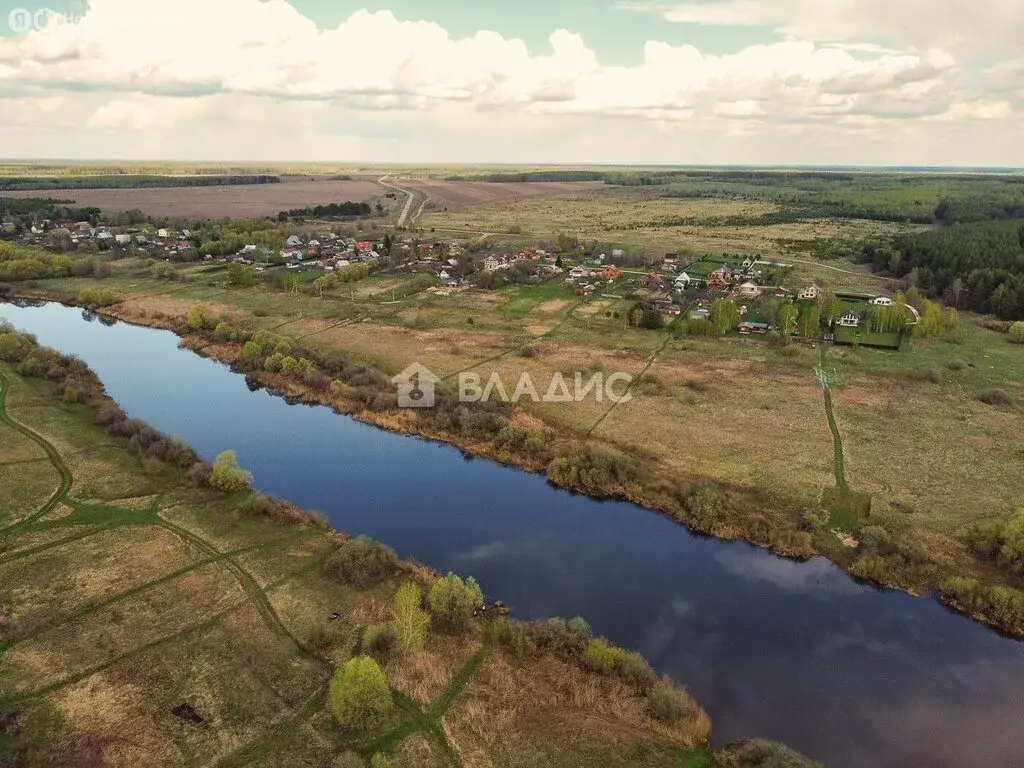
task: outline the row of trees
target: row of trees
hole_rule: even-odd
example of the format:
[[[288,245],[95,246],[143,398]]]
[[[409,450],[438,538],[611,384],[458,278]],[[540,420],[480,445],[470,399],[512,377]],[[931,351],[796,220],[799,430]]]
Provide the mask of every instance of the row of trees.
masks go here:
[[[279,221],[283,222],[292,219],[304,219],[313,218],[320,219],[340,217],[349,217],[370,216],[374,211],[367,202],[357,202],[347,201],[285,211],[280,212],[277,217]],[[377,204],[378,214],[383,213],[383,205]]]
[[[941,299],[955,308],[968,309],[1010,320],[1024,319],[1024,223],[1012,221],[957,225],[897,237],[891,247],[871,243],[862,249],[861,258],[878,271],[884,271],[902,277],[928,295]]]

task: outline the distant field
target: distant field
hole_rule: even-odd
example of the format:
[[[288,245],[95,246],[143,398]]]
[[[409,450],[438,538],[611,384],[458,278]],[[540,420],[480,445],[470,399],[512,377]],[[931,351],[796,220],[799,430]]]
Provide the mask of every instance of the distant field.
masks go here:
[[[335,202],[363,202],[383,194],[386,190],[374,181],[349,181],[287,179],[278,184],[246,185],[215,187],[116,189],[56,190],[39,190],[3,193],[0,197],[50,197],[73,200],[80,207],[94,206],[110,214],[138,208],[148,215],[221,218],[243,218],[275,215],[281,211]]]
[[[432,202],[427,204],[430,209],[458,209],[472,205],[494,203],[520,198],[562,195],[603,186],[603,182],[560,182],[500,183],[448,181],[440,179],[418,179],[414,180],[402,180],[397,184],[403,188],[419,190],[427,194]]]

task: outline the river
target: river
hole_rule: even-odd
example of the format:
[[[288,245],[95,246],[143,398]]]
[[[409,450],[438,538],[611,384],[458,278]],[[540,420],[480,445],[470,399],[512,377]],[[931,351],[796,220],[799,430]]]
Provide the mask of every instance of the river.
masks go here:
[[[379,430],[323,408],[291,405],[263,390],[250,391],[243,376],[177,346],[177,337],[169,332],[100,321],[80,310],[60,306],[22,307],[0,304],[0,314],[45,344],[85,359],[126,412],[186,441],[208,459],[225,449],[235,449],[258,489],[327,513],[334,527],[356,534],[367,534],[436,569],[476,576],[490,597],[508,602],[518,618],[585,615],[598,633],[645,655],[658,670],[682,682],[711,714],[716,746],[739,737],[759,736],[781,740],[834,768],[907,768],[911,766],[1018,766],[1024,764],[1024,646],[943,608],[938,602],[858,584],[824,558],[794,563],[749,546],[697,537],[665,518],[624,502],[600,502],[550,487],[542,477],[467,458],[454,448]]]

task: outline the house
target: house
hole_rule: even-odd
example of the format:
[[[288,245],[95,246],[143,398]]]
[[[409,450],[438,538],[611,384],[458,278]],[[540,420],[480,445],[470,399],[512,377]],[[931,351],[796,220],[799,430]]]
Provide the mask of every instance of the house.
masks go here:
[[[743,270],[748,272],[759,263],[759,257],[753,256],[755,257],[748,257],[744,259],[741,265]]]
[[[822,294],[821,288],[816,284],[807,287],[797,295],[800,300],[817,300]]]
[[[752,333],[761,334],[766,334],[770,328],[769,324],[754,322],[743,322],[738,325],[739,333],[747,335]]]
[[[715,290],[725,290],[732,282],[734,273],[731,267],[724,265],[710,273],[708,280],[708,287]]]
[[[445,281],[449,280],[451,276],[450,275],[447,271],[443,270],[439,273],[438,277],[441,281]]]
[[[132,240],[132,236],[129,234],[116,234],[115,237],[115,242],[120,245],[126,245],[130,244]]]
[[[354,244],[357,251],[362,252],[367,252],[373,250],[372,245],[369,241],[358,241]]]
[[[843,327],[848,327],[855,328],[859,327],[861,320],[859,315],[852,311],[846,311],[837,321],[837,325]]]
[[[625,254],[623,250],[619,249],[612,249],[611,254],[612,258],[622,258]]]
[[[690,312],[690,318],[693,319],[700,320],[707,319],[710,315],[710,310],[705,307],[700,307]]]
[[[502,265],[500,261],[493,256],[489,256],[484,262],[484,270],[492,272],[498,270]]]
[[[761,292],[760,288],[755,284],[751,282],[746,282],[738,286],[736,290],[738,296],[751,298],[755,298],[759,296]]]
[[[889,307],[894,305],[893,299],[887,297],[876,297],[869,302],[875,306]]]
[[[603,278],[607,280],[614,280],[619,278],[621,274],[620,269],[614,265],[608,265],[603,268],[601,272]]]
[[[693,281],[691,277],[685,272],[681,272],[676,278],[674,282],[675,289],[684,290],[688,288]]]
[[[135,238],[135,240],[138,245],[146,245],[148,242],[147,236],[139,234]]]
[[[289,248],[296,248],[301,246],[302,242],[301,238],[297,235],[290,235],[286,241],[285,245]]]
[[[788,296],[788,292],[786,288],[780,286],[775,289],[775,296],[779,298],[784,298]]]
[[[661,276],[656,273],[651,273],[645,277],[643,282],[645,288],[651,291],[659,291],[666,290],[667,286]]]
[[[160,228],[157,232],[157,238],[165,239],[169,237],[169,231],[165,228]]]

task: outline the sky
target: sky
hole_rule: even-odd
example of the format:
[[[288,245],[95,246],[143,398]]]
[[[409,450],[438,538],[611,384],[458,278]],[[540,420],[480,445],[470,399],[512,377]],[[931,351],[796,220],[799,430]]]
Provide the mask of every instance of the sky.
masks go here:
[[[145,160],[434,164],[658,164],[976,166],[1024,167],[1024,0],[421,0],[0,0],[0,157],[11,159]]]

